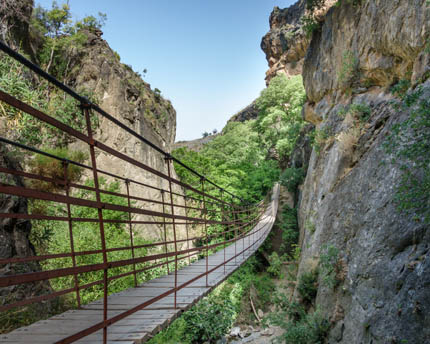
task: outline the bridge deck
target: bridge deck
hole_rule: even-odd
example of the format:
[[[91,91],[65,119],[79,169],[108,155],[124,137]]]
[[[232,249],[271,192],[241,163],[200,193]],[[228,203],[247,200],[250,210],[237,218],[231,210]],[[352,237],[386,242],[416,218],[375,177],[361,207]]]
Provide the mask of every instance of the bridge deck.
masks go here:
[[[136,312],[126,318],[115,323],[108,327],[108,343],[122,344],[143,343],[164,328],[181,314],[185,310],[189,308],[223,281],[251,256],[260,246],[269,233],[275,220],[278,203],[279,188],[275,187],[272,200],[258,224],[250,231],[253,235],[248,236],[225,248],[226,261],[232,258],[228,263],[217,268],[208,274],[208,288],[206,284],[206,276],[201,277],[177,292],[177,309],[174,308],[174,296],[171,294],[150,305],[144,309]],[[8,334],[0,336],[0,343],[56,343],[67,337],[103,321],[103,300],[99,300],[86,305],[82,309],[72,310],[53,317],[16,330]],[[169,274],[149,281],[136,288],[131,288],[115,294],[111,294],[108,298],[108,319],[141,304],[170,290],[174,287],[174,273]],[[177,272],[178,286],[206,272],[206,258],[197,261],[183,268]],[[103,343],[103,330],[100,330],[75,342],[77,343]],[[209,271],[224,262],[224,249],[209,256]],[[247,250],[235,257],[235,252],[241,252],[245,249]]]

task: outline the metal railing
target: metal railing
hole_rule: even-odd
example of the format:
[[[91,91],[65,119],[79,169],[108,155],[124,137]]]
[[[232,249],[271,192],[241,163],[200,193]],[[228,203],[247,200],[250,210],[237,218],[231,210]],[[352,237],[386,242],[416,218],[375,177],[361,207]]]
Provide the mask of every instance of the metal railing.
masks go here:
[[[27,181],[21,185],[0,182],[0,194],[63,206],[64,214],[48,214],[33,212],[0,213],[0,218],[65,224],[70,245],[68,251],[26,256],[15,256],[0,260],[0,268],[10,264],[41,263],[67,259],[69,266],[61,268],[0,275],[0,288],[65,278],[72,279],[69,288],[57,289],[49,288],[50,292],[42,295],[32,296],[0,305],[0,313],[72,294],[76,307],[82,307],[82,297],[86,291],[97,286],[103,286],[103,321],[64,339],[61,343],[70,343],[102,329],[105,343],[107,339],[107,327],[169,295],[174,295],[172,307],[178,309],[177,292],[194,281],[205,276],[207,287],[209,273],[227,264],[248,249],[236,247],[237,241],[256,233],[249,233],[262,216],[265,203],[243,206],[243,200],[219,186],[146,139],[123,123],[71,89],[7,46],[0,42],[0,50],[28,68],[38,76],[77,101],[76,116],[82,116],[85,120],[86,127],[79,130],[1,90],[0,101],[15,109],[27,114],[44,125],[60,131],[89,151],[89,163],[84,163],[58,156],[39,147],[30,146],[5,137],[0,137],[1,144],[11,147],[28,158],[35,155],[40,155],[62,164],[64,170],[61,176],[49,176],[27,170],[14,169],[0,165],[0,176],[11,176]],[[145,280],[151,271],[161,271],[174,274],[174,284],[170,290],[113,317],[108,317],[108,298],[110,284],[117,280],[132,276],[134,287]],[[91,116],[106,120],[130,137],[151,148],[165,166],[162,170],[149,166],[135,157],[119,151],[100,141]],[[79,250],[75,246],[76,224],[96,224],[99,237],[99,249]],[[179,283],[177,272],[181,265],[190,263],[199,255],[206,258],[206,271],[185,283]],[[236,245],[234,257],[224,257],[223,263],[215,267],[208,267],[208,254],[232,244]],[[142,226],[152,226],[162,232],[161,239],[137,245],[136,229]],[[129,234],[129,244],[118,246],[108,240],[108,226],[113,224]],[[178,164],[200,179],[199,185],[189,185],[174,177],[173,163]],[[100,168],[98,158],[101,154],[108,156],[124,167],[120,174],[105,168]],[[92,183],[69,180],[69,169],[72,165],[78,168]],[[102,279],[82,284],[79,276],[101,271],[103,275]],[[120,182],[119,191],[111,191],[100,183],[101,177]],[[76,206],[96,211],[96,217],[75,216],[73,210]],[[99,262],[91,264],[81,264],[82,257],[99,256]],[[116,252],[128,252],[128,259],[114,260],[110,255]],[[54,190],[35,187],[32,180],[56,186]],[[127,215],[119,219],[111,219],[105,215],[110,211]],[[106,196],[113,196],[123,201],[113,203],[104,200]],[[140,173],[147,175],[146,179],[140,178]]]

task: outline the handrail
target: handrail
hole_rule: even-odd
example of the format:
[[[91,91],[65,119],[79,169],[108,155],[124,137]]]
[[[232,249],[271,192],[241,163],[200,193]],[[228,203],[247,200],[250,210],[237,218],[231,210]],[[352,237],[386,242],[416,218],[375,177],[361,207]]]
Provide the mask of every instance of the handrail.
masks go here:
[[[229,194],[229,195],[242,201],[243,199],[226,190],[210,180],[173,156],[162,149],[119,121],[114,117],[102,109],[96,104],[92,103],[89,99],[80,95],[69,87],[55,78],[54,76],[44,71],[38,66],[27,59],[22,55],[12,49],[0,40],[0,49],[11,57],[13,58],[27,67],[35,73],[56,86],[75,99],[83,105],[88,107],[94,110],[104,117],[106,118],[143,142],[158,152],[162,154],[167,158],[171,159],[200,178],[205,180],[220,190]]]
[[[10,219],[16,222],[36,224],[40,221],[55,225],[55,230],[68,238],[68,243],[59,251],[31,252],[26,256],[14,256],[0,259],[0,265],[28,264],[32,270],[14,270],[9,274],[0,275],[0,289],[31,283],[45,283],[49,286],[47,294],[26,296],[0,305],[0,315],[18,308],[40,302],[45,302],[70,294],[79,309],[83,303],[83,297],[88,295],[91,288],[103,288],[103,321],[96,326],[86,328],[58,342],[69,343],[93,333],[99,329],[103,329],[103,342],[107,343],[107,328],[124,317],[168,295],[174,296],[173,309],[178,309],[177,292],[188,285],[189,281],[184,283],[177,277],[180,267],[201,256],[206,260],[205,271],[195,278],[206,277],[207,288],[209,273],[217,269],[208,266],[210,253],[224,248],[224,260],[219,266],[225,266],[233,259],[225,255],[226,248],[234,246],[234,258],[251,248],[245,245],[245,237],[252,246],[259,240],[257,233],[264,231],[255,224],[266,219],[267,198],[256,204],[244,204],[243,200],[217,185],[149,141],[47,73],[0,41],[0,49],[78,101],[77,111],[85,118],[86,127],[79,131],[44,112],[35,108],[0,89],[0,101],[17,110],[24,112],[44,125],[53,127],[89,149],[90,157],[88,164],[74,161],[26,144],[7,137],[0,137],[0,145],[14,146],[16,150],[42,155],[57,162],[64,174],[47,175],[37,170],[25,170],[0,163],[0,175],[7,176],[0,183],[0,195],[16,200],[24,199],[54,204],[57,210],[50,213],[29,211],[26,206],[0,213],[0,219]],[[174,282],[171,290],[121,314],[110,318],[108,314],[111,282],[123,278],[133,278],[132,286],[137,287],[145,280],[147,272],[158,273],[174,273]],[[159,158],[166,168],[162,171],[108,145],[93,137],[93,126],[90,115],[97,113],[160,153]],[[199,186],[186,184],[172,176],[174,161],[200,178]],[[109,165],[99,168],[96,150],[117,161],[118,165],[127,164],[133,167],[133,171],[125,169],[119,173]],[[76,231],[87,231],[96,235],[97,245],[80,247],[75,244]],[[86,184],[69,178],[68,165],[78,166],[92,183]],[[144,227],[158,234],[149,241],[136,234],[136,227],[145,225],[153,227]],[[127,234],[127,238],[122,242],[109,241],[109,232],[113,228]],[[102,175],[121,184],[120,190],[107,189],[100,182]],[[50,286],[60,278],[70,278],[70,285]],[[138,177],[143,172],[151,175],[150,181]],[[108,217],[109,212],[125,215],[120,217]],[[92,275],[92,279],[81,279],[84,274]],[[209,194],[207,184],[214,186]],[[141,195],[142,190],[148,190],[148,195]],[[84,207],[87,212],[74,212]],[[172,184],[179,186],[179,190],[174,190]],[[84,259],[97,256],[98,260]],[[116,197],[115,202],[106,196]],[[98,271],[103,274],[103,278],[97,275]],[[236,248],[239,241],[242,247]],[[45,184],[51,186],[44,189]]]

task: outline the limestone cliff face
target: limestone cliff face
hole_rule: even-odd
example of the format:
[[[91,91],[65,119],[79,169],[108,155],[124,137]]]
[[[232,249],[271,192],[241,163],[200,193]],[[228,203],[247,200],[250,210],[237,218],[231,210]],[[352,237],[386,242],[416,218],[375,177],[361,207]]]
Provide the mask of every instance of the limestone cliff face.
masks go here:
[[[176,127],[176,112],[171,103],[162,97],[159,90],[152,90],[149,84],[143,81],[139,74],[134,72],[131,67],[121,63],[119,57],[102,38],[102,32],[97,30],[83,32],[88,37],[82,48],[71,47],[61,56],[67,66],[63,82],[80,93],[87,91],[94,94],[100,107],[120,121],[159,147],[169,152],[175,139]],[[0,5],[0,14],[9,13],[0,18],[0,30],[7,30],[11,45],[15,48],[21,47],[31,56],[35,56],[43,41],[36,30],[29,24],[34,4],[33,0],[8,0]],[[99,124],[94,133],[96,138],[109,146],[142,162],[157,170],[167,174],[167,167],[164,157],[145,144],[103,118],[99,117]],[[166,189],[168,189],[167,181],[146,172],[132,165],[128,165],[98,150],[96,151],[98,168],[121,176]],[[131,184],[131,194],[150,199],[161,200],[160,192],[147,188],[138,188]],[[137,228],[145,238],[157,240],[163,237],[161,227],[142,226]],[[88,152],[88,147],[84,144],[75,141],[70,144],[69,148]],[[147,202],[135,205],[158,211],[162,210],[160,205]],[[174,191],[181,194],[182,190],[173,183]],[[180,230],[178,234],[179,239],[185,237],[185,231]],[[183,200],[179,196],[175,203],[183,204]],[[183,215],[183,209],[176,208],[177,212]],[[136,217],[136,220],[143,220],[143,217]],[[76,115],[81,115],[78,107]],[[120,188],[125,192],[125,184]],[[176,177],[174,169],[172,169],[173,176]],[[83,178],[92,176],[88,174]]]
[[[430,98],[430,55],[426,46],[430,31],[430,8],[425,0],[364,0],[360,1],[344,1],[327,12],[319,31],[314,32],[303,62],[303,77],[308,99],[304,111],[304,118],[317,126],[317,130],[326,134],[320,145],[319,153],[314,147],[309,163],[306,179],[301,191],[299,206],[300,245],[302,252],[299,268],[299,276],[317,266],[325,245],[331,245],[339,249],[340,284],[333,288],[324,283],[320,274],[316,304],[330,320],[332,325],[327,343],[430,343],[430,235],[429,226],[419,219],[406,216],[398,211],[395,196],[402,172],[398,166],[390,163],[391,157],[382,146],[394,125],[412,116],[410,110],[397,110],[392,106],[393,96],[388,88],[400,80],[410,80],[413,87],[419,84],[423,87],[422,100]],[[369,111],[369,117],[361,123],[350,113],[341,110],[354,103],[364,105]],[[278,65],[278,60],[272,60],[272,66]],[[283,55],[277,55],[280,62]]]
[[[266,73],[266,84],[270,82],[271,78],[277,75],[277,73],[284,73],[287,75],[296,75],[302,73],[303,60],[309,43],[309,40],[304,33],[300,19],[305,13],[306,0],[301,0],[288,8],[282,9],[275,7],[269,18],[270,30],[263,38],[261,43],[261,47],[265,54],[269,65],[269,69]]]

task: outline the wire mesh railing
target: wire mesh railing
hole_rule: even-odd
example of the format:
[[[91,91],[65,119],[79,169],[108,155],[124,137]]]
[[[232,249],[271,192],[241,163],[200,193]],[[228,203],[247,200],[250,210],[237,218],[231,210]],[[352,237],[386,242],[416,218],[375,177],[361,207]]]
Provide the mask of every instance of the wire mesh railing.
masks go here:
[[[251,205],[243,205],[243,200],[206,178],[125,125],[117,118],[60,82],[27,59],[0,42],[0,50],[26,67],[51,87],[76,100],[76,116],[81,116],[83,127],[76,128],[48,113],[0,89],[0,100],[3,109],[24,113],[40,124],[40,128],[50,128],[67,137],[67,142],[85,152],[79,159],[59,154],[40,145],[31,145],[6,136],[0,137],[2,153],[28,160],[23,169],[4,161],[0,166],[0,193],[3,203],[24,200],[25,206],[0,213],[0,220],[23,224],[62,235],[59,248],[50,246],[36,253],[34,249],[24,254],[15,253],[0,257],[0,269],[7,272],[0,274],[0,289],[40,283],[45,283],[44,292],[1,301],[0,312],[4,314],[31,305],[67,297],[69,307],[78,308],[100,296],[103,300],[103,321],[64,339],[61,343],[69,343],[103,329],[103,341],[107,342],[107,327],[169,295],[173,295],[172,308],[177,309],[177,292],[193,282],[180,283],[177,277],[179,268],[198,258],[206,258],[206,270],[195,279],[205,277],[209,287],[208,274],[215,269],[208,264],[210,254],[229,245],[235,245],[234,257],[226,257],[224,252],[224,260],[217,268],[224,266],[248,249],[243,239],[241,247],[236,247],[238,240],[257,235],[250,231],[262,217],[267,202]],[[174,273],[174,281],[170,290],[113,317],[109,317],[108,295],[122,287],[136,287],[153,276]],[[143,161],[136,155],[102,142],[99,123],[106,121],[123,135],[149,148],[157,161],[157,168]],[[174,173],[173,163],[179,164],[200,179],[199,185],[189,185],[179,180]],[[30,169],[38,160],[56,172],[52,173],[41,167]]]

